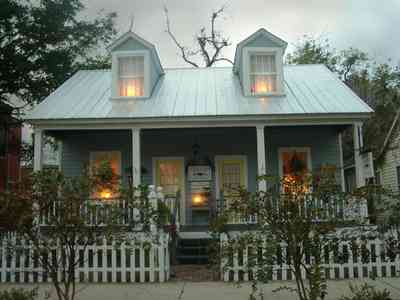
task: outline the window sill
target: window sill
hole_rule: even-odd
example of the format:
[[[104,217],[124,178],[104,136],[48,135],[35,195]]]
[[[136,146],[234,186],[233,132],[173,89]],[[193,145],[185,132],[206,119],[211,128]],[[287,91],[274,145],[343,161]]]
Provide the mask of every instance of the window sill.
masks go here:
[[[282,92],[275,92],[273,93],[258,94],[252,95],[254,94],[248,94],[245,96],[252,98],[258,98],[275,97],[285,97],[286,95],[286,93]]]
[[[120,101],[138,100],[143,100],[149,98],[148,96],[134,96],[136,97],[130,96],[118,96],[116,97],[110,97],[111,100]]]

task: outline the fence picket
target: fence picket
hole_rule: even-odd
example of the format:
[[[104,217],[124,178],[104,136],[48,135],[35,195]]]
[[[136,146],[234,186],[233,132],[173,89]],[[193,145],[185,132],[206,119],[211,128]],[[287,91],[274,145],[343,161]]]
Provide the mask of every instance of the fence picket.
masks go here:
[[[368,277],[374,276],[379,278],[384,277],[398,277],[397,273],[400,269],[400,257],[396,256],[394,259],[388,255],[383,241],[377,238],[373,240],[366,241],[364,250],[354,252],[349,242],[343,242],[339,244],[338,253],[324,249],[322,256],[323,263],[321,267],[325,275],[331,279],[348,279]],[[228,261],[227,257],[221,261],[222,281],[246,281],[250,280],[247,271],[254,273],[256,272],[256,267],[252,270],[248,270],[248,249],[244,249],[242,259],[243,263],[239,263],[239,251],[233,252],[233,258],[232,267],[226,268]],[[272,276],[272,280],[293,280],[293,274],[291,275],[291,270],[288,264],[286,264],[287,248],[285,244],[281,242],[280,247],[280,252],[283,258],[282,261],[272,266],[273,270]],[[221,235],[221,243],[225,243],[229,240],[226,235]],[[367,251],[368,255],[367,259],[362,255],[361,251]],[[338,262],[340,252],[343,256],[343,260]],[[305,273],[302,268],[302,276],[305,277]],[[239,276],[241,272],[245,276]]]

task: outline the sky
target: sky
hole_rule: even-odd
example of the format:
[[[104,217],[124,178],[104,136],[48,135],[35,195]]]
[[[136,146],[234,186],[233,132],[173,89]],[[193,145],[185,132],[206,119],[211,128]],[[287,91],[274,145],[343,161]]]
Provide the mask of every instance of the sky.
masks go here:
[[[102,10],[106,12],[114,11],[118,14],[117,21],[117,28],[120,34],[128,30],[132,14],[134,18],[133,31],[149,41],[155,44],[164,67],[176,67],[187,66],[180,57],[177,49],[165,31],[165,18],[163,8],[164,3],[168,6],[172,29],[182,44],[189,46],[193,45],[193,35],[204,25],[209,25],[211,12],[225,5],[225,14],[216,27],[231,39],[232,45],[224,53],[224,57],[233,58],[236,44],[260,28],[263,27],[289,43],[288,51],[293,50],[293,46],[305,35],[309,35],[322,39],[329,39],[331,46],[338,50],[350,47],[356,47],[366,52],[374,59],[380,62],[385,62],[389,59],[396,64],[400,62],[400,0],[82,0],[87,9],[83,12],[85,17],[92,18]]]

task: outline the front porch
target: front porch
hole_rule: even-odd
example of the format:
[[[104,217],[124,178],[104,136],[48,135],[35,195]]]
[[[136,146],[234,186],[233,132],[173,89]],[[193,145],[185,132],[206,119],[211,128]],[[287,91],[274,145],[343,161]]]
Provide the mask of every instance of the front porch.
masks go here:
[[[317,175],[325,166],[333,166],[336,170],[336,182],[344,188],[341,133],[346,126],[334,125],[292,126],[275,126],[267,127],[261,126],[241,127],[187,128],[140,129],[61,129],[44,131],[39,129],[35,130],[35,170],[41,169],[41,157],[42,137],[44,133],[53,136],[60,141],[61,149],[60,169],[66,176],[77,176],[87,167],[93,165],[100,159],[110,159],[123,184],[145,184],[162,186],[166,198],[173,198],[179,195],[179,200],[176,204],[177,222],[182,225],[207,225],[211,216],[221,209],[221,202],[224,197],[224,189],[227,185],[242,186],[252,192],[267,189],[264,182],[257,183],[257,174],[266,174],[278,177],[287,176],[287,165],[294,153],[307,171]],[[333,203],[324,209],[325,214],[344,216],[342,203]],[[195,170],[206,170],[204,174],[193,174],[189,166],[196,166]],[[244,223],[238,219],[233,223]],[[354,126],[356,135],[359,130]]]

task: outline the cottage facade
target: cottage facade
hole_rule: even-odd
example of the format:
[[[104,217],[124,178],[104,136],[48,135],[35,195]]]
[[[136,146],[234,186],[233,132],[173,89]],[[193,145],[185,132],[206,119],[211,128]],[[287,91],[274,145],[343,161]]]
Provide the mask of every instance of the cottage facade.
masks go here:
[[[357,184],[363,183],[359,151],[362,142],[361,125],[373,111],[331,72],[324,65],[307,65],[291,66],[282,64],[287,43],[264,29],[260,29],[237,45],[233,67],[209,68],[164,68],[153,45],[132,32],[126,33],[109,47],[112,63],[112,70],[79,71],[39,104],[28,117],[35,130],[35,170],[41,169],[43,135],[48,134],[60,141],[61,157],[60,169],[68,176],[77,176],[87,166],[96,165],[100,160],[107,159],[125,184],[152,184],[163,187],[165,195],[173,197],[179,192],[179,221],[190,231],[193,226],[206,225],[212,212],[227,186],[244,186],[253,191],[266,188],[265,182],[257,182],[257,175],[290,176],[292,160],[296,159],[307,171],[318,172],[327,165],[336,167],[338,183],[344,188],[341,133],[349,126],[354,127],[356,172]],[[106,199],[113,197],[105,190],[97,196]]]

